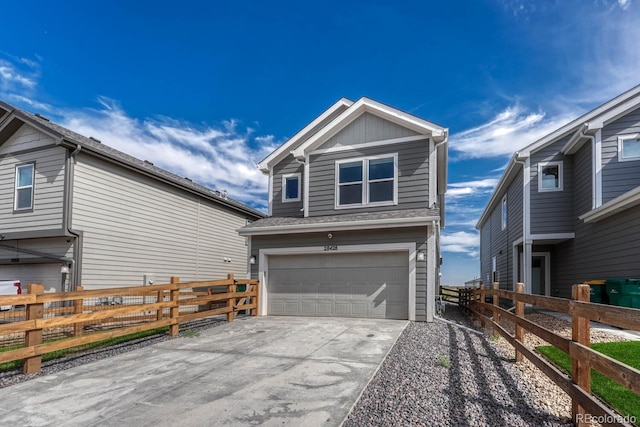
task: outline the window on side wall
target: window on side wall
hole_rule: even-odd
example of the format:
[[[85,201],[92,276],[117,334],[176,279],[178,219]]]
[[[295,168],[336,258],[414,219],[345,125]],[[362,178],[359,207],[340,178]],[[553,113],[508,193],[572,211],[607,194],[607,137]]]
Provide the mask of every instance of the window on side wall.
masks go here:
[[[501,225],[501,229],[504,230],[507,226],[507,198],[505,195],[502,200],[502,206]]]
[[[618,137],[618,161],[627,161],[640,160],[640,134],[636,134],[632,135],[624,135]]]
[[[26,211],[33,210],[35,165],[34,163],[22,165],[16,166],[15,173],[14,211]]]
[[[336,208],[397,204],[397,154],[392,155],[375,156],[354,160],[336,161]]]
[[[538,192],[563,191],[563,162],[560,161],[556,162],[538,163]]]
[[[495,255],[493,258],[492,256],[492,282],[496,282],[498,281],[497,270],[497,259]]]
[[[282,202],[293,202],[301,200],[301,173],[296,173],[294,174],[288,174],[283,176],[282,181]]]

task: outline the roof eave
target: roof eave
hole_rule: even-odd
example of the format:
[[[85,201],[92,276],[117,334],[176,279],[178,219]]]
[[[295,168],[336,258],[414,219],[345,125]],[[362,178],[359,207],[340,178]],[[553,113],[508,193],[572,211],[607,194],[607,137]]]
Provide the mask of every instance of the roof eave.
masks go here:
[[[335,222],[328,222],[313,224],[304,224],[286,225],[262,227],[245,227],[235,230],[242,236],[270,235],[281,234],[296,234],[329,231],[343,231],[373,229],[398,228],[407,227],[426,226],[435,221],[440,221],[440,216],[424,216],[426,217],[393,219]]]

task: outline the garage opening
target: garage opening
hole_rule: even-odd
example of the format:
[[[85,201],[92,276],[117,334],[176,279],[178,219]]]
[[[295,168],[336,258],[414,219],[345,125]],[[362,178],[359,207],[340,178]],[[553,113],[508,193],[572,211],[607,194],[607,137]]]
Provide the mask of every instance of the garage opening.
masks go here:
[[[404,251],[392,252],[332,253],[294,255],[268,255],[268,304],[267,311],[269,315],[318,316],[405,319],[409,319],[409,266],[408,253]]]

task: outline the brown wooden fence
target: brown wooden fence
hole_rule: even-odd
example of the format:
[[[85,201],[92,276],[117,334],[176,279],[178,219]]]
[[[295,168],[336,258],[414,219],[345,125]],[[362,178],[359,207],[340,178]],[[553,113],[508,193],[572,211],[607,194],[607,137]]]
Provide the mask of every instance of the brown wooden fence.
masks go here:
[[[494,282],[492,290],[485,289],[483,284],[480,288],[472,289],[467,309],[485,325],[490,324],[496,333],[504,337],[516,349],[516,360],[521,361],[526,357],[572,398],[572,418],[578,426],[587,425],[585,413],[613,421],[610,425],[627,425],[619,415],[590,393],[591,368],[599,372],[635,393],[640,395],[640,370],[613,359],[589,348],[590,340],[590,324],[591,320],[626,329],[640,331],[640,310],[629,308],[589,303],[589,285],[574,285],[572,289],[573,300],[538,295],[524,294],[524,283],[517,284],[516,292],[499,289],[499,284]],[[525,304],[572,315],[572,339],[564,338],[524,318]],[[568,354],[572,359],[572,375],[567,375],[536,353],[524,346],[524,334],[525,330],[539,337]],[[511,299],[515,305],[515,314],[499,307],[499,298]],[[515,323],[515,334],[511,335],[500,323],[503,318]],[[486,296],[492,296],[493,304],[486,303]],[[485,311],[491,311],[492,317],[485,316]]]
[[[457,287],[447,286],[440,286],[440,295],[444,301],[457,304],[463,312],[469,315],[473,314],[470,312],[471,302],[473,298],[478,298],[478,296],[474,296],[474,289],[472,288]]]
[[[185,322],[210,316],[225,315],[227,321],[233,321],[238,311],[248,311],[253,316],[257,315],[259,292],[258,280],[236,279],[230,274],[227,279],[219,280],[180,283],[179,277],[172,277],[170,284],[91,290],[79,289],[73,292],[45,293],[43,285],[29,284],[27,294],[11,296],[0,296],[0,306],[14,306],[13,310],[4,313],[0,327],[0,342],[23,342],[18,347],[0,353],[0,363],[24,359],[24,373],[38,373],[41,369],[41,359],[43,354],[161,327],[169,327],[170,336],[178,335],[179,325]]]

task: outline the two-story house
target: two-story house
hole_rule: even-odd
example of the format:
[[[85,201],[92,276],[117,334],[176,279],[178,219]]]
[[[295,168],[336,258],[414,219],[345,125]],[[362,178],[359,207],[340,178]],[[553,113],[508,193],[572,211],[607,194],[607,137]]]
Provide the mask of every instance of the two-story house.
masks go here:
[[[481,278],[486,285],[497,280],[502,288],[511,289],[516,282],[525,282],[526,292],[567,298],[571,296],[571,286],[582,281],[622,277],[640,277],[640,86],[637,86],[556,130],[514,154],[476,226],[480,233],[480,248]]]
[[[186,280],[199,280],[224,277],[228,273],[247,274],[247,240],[238,236],[234,230],[252,220],[264,217],[262,213],[191,181],[109,147],[97,140],[80,135],[53,123],[41,116],[32,114],[0,101],[0,278],[20,280],[25,288],[28,283],[43,283],[47,290],[73,290],[78,285],[93,288],[165,283],[175,274]]]
[[[439,230],[443,226],[447,163],[448,129],[364,97],[356,102],[342,98],[258,164],[259,169],[269,176],[269,217],[252,223],[239,230],[240,235],[249,237],[252,277],[261,279],[260,313],[271,315],[362,317],[422,320],[433,320],[435,292],[439,279]]]

